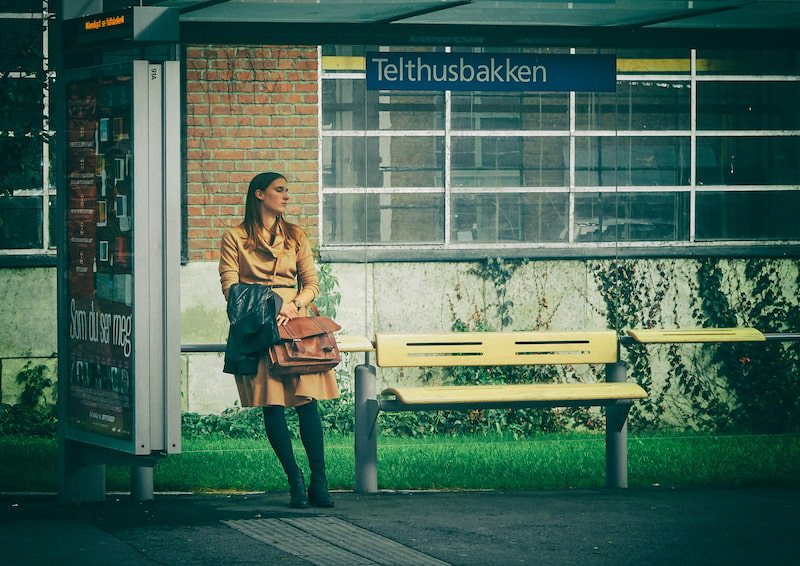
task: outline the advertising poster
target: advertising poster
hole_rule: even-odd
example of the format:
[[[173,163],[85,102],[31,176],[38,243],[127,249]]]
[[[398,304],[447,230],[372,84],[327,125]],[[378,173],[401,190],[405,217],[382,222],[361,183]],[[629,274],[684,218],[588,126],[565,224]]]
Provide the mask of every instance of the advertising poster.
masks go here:
[[[67,83],[67,200],[68,311],[67,320],[69,384],[67,404],[68,424],[74,429],[103,435],[119,441],[131,441],[134,432],[133,303],[133,236],[131,124],[132,120],[132,78],[130,73],[117,72],[106,75],[101,73]]]

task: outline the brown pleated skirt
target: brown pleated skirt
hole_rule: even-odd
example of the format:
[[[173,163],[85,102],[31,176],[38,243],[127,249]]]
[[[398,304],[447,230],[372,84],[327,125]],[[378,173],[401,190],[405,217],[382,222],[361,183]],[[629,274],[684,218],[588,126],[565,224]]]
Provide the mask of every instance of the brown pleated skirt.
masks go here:
[[[313,399],[322,400],[339,398],[340,394],[334,369],[326,372],[287,377],[274,377],[270,374],[268,354],[259,361],[258,373],[254,375],[236,375],[235,378],[242,407],[254,407],[274,405],[293,407],[304,404]],[[291,300],[296,294],[296,289],[277,288],[273,290],[285,301]],[[308,307],[302,307],[299,316],[309,316]]]
[[[334,369],[326,372],[284,377],[275,377],[270,374],[268,361],[266,357],[260,360],[257,375],[236,375],[235,378],[242,407],[253,407],[275,405],[293,407],[304,404],[313,399],[321,400],[338,398],[340,395]]]

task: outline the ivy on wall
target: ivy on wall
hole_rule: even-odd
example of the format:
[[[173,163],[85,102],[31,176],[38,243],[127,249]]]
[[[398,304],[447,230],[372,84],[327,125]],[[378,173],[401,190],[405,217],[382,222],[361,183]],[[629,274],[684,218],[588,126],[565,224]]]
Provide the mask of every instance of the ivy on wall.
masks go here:
[[[765,433],[800,432],[800,342],[769,342],[765,343],[736,343],[719,345],[713,359],[722,374],[726,376],[728,385],[736,394],[737,402],[731,412],[731,424],[733,428]],[[727,283],[726,276],[731,270],[723,270],[719,260],[707,260],[702,266],[698,277],[708,274],[711,285],[704,298],[703,311],[711,327],[738,322],[741,326],[751,326],[768,333],[800,331],[797,290],[800,283],[800,266],[794,265],[794,283],[787,286],[785,279],[789,270],[782,269],[779,260],[757,259],[745,262],[740,268],[741,275]]]
[[[769,342],[759,343],[632,345],[622,348],[629,380],[639,383],[651,394],[648,399],[635,403],[630,414],[631,427],[638,430],[680,428],[725,432],[783,433],[800,432],[800,342]],[[697,260],[601,260],[585,263],[592,280],[587,293],[600,296],[599,311],[609,326],[621,335],[634,328],[679,328],[752,326],[764,332],[797,332],[800,328],[797,290],[800,286],[800,262],[774,259],[707,259]],[[477,432],[495,427],[523,437],[541,430],[562,430],[576,426],[591,429],[605,426],[595,411],[587,409],[554,410],[442,412],[423,425],[419,416],[403,425],[424,430]],[[468,271],[488,284],[486,303],[464,321],[454,314],[453,331],[492,331],[512,328],[516,306],[507,289],[527,260],[507,260],[489,258]],[[583,381],[588,378],[573,369],[552,366],[506,367],[486,368],[450,368],[427,371],[425,380],[449,384]],[[541,310],[548,301],[544,296],[537,307]],[[498,321],[500,328],[494,328],[489,318]]]
[[[530,436],[540,432],[558,432],[577,427],[589,430],[603,429],[604,423],[598,411],[588,408],[570,408],[538,409],[443,410],[432,413],[410,413],[384,416],[382,427],[384,433],[410,436],[435,432],[448,434],[502,432],[518,437]],[[488,284],[486,304],[478,309],[465,321],[453,313],[452,332],[492,332],[512,328],[515,303],[508,295],[508,287],[520,267],[529,263],[527,259],[486,258],[469,269],[469,273]],[[448,385],[482,384],[547,383],[581,381],[585,379],[574,368],[549,365],[528,366],[493,366],[430,368],[423,375],[423,381]],[[500,328],[494,327],[488,316],[493,309]],[[541,309],[548,308],[544,296],[538,304]]]
[[[624,348],[629,377],[650,392],[650,398],[635,404],[631,412],[631,424],[639,428],[658,428],[683,423],[694,428],[725,431],[768,432],[800,432],[800,345],[796,342],[771,342],[694,345],[632,346]],[[771,259],[724,260],[710,258],[698,261],[657,262],[650,260],[628,260],[591,263],[591,269],[604,302],[609,326],[621,334],[631,328],[718,327],[752,326],[764,332],[796,332],[800,327],[796,291],[800,283],[797,263]],[[657,388],[653,375],[654,359],[660,352],[668,365],[663,382]],[[680,267],[694,264],[694,277]],[[793,273],[793,281],[787,283],[785,275]]]
[[[501,330],[508,327],[513,323],[512,313],[514,302],[507,297],[507,291],[508,285],[518,268],[528,263],[527,259],[488,258],[470,269],[471,273],[492,284],[497,296],[496,310],[500,321]]]

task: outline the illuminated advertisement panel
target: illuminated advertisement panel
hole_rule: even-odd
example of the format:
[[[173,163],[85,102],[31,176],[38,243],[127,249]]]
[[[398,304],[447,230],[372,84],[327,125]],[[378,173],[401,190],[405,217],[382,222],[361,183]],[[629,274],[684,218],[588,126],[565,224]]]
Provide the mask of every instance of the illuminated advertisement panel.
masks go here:
[[[69,357],[68,417],[70,427],[123,441],[133,440],[135,378],[133,358],[134,323],[133,300],[134,228],[132,151],[133,97],[131,71],[116,70],[68,82],[67,89],[67,175],[68,330]]]
[[[179,332],[180,198],[178,96],[165,97],[163,92],[179,93],[179,68],[176,62],[155,63],[134,61],[126,64],[70,70],[65,79],[66,126],[64,222],[65,226],[60,299],[60,331],[64,345],[59,355],[60,404],[64,402],[67,439],[137,455],[180,452],[180,336]]]

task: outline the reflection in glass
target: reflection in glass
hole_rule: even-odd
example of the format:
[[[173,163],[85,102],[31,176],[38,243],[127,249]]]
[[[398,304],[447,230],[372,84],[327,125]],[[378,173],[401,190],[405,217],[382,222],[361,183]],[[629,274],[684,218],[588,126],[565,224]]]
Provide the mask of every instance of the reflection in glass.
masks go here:
[[[679,241],[688,239],[689,225],[689,194],[676,192],[616,193],[579,193],[575,198],[575,242],[652,241]]]
[[[322,83],[322,124],[324,129],[339,131],[366,129],[375,130],[434,130],[443,128],[444,112],[444,93],[401,91],[367,91],[365,87],[365,79],[324,79]]]
[[[477,137],[461,137],[453,136],[451,147],[451,183],[454,188],[463,187],[481,187],[485,188],[510,187],[563,187],[567,185],[568,178],[566,173],[569,144],[567,137],[501,137],[497,136]]]
[[[616,93],[577,93],[575,98],[576,112],[576,130],[647,130],[651,131],[689,129],[690,105],[690,90],[688,82],[640,81],[618,81]]]
[[[440,243],[444,237],[443,215],[444,201],[443,194],[381,193],[383,194],[330,194],[325,196],[323,216],[324,220],[323,230],[325,241],[335,244],[417,243]]]
[[[9,196],[0,194],[0,249],[28,249],[41,248],[43,244],[42,221],[43,217],[42,196]]]
[[[787,136],[775,137],[709,137],[697,139],[697,185],[759,185],[763,184],[784,185],[800,185],[800,169],[797,165],[800,161],[800,137]]]
[[[690,141],[688,137],[642,137],[584,137],[576,139],[575,147],[575,181],[577,186],[665,186],[688,185],[690,178]]]
[[[729,82],[697,82],[697,102],[698,106],[697,127],[701,130],[777,130],[800,129],[800,115],[797,111],[797,104],[800,99],[800,82]]]
[[[323,158],[323,186],[341,188],[386,187],[442,187],[444,182],[443,160],[444,150],[444,139],[439,136],[433,137],[411,136],[383,137],[375,136],[338,136],[323,138],[322,150]]]
[[[699,192],[696,197],[697,219],[696,238],[703,240],[763,240],[800,239],[800,191],[743,191],[737,192],[720,190]]]
[[[556,242],[563,239],[569,216],[569,201],[567,193],[549,193],[499,194],[489,192],[489,194],[462,194],[454,196],[451,223],[451,240],[458,243],[471,242],[500,242],[507,241],[530,242]]]
[[[452,110],[451,127],[457,130],[567,130],[569,126],[569,96],[565,93],[526,93],[456,92],[451,97]]]

